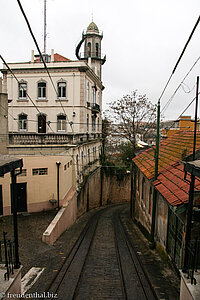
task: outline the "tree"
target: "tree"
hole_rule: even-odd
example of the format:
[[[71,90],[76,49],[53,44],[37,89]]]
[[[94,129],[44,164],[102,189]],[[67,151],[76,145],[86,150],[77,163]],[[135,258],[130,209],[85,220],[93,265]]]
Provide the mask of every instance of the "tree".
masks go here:
[[[146,135],[151,129],[155,129],[155,125],[157,106],[151,103],[145,95],[141,95],[137,93],[137,89],[129,94],[124,96],[120,99],[110,103],[110,109],[107,113],[107,119],[113,120],[112,127],[112,131],[115,135],[124,140],[124,142],[129,141],[133,146],[133,153],[135,153],[137,136],[141,137],[145,140]]]

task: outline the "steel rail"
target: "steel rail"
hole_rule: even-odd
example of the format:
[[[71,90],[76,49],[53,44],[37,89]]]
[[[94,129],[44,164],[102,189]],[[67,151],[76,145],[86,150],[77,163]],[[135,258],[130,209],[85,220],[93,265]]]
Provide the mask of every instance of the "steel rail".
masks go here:
[[[102,215],[102,210],[101,210],[91,217],[91,218],[84,228],[81,232],[78,238],[70,250],[68,254],[60,266],[58,270],[48,286],[45,290],[45,293],[50,292],[51,295],[55,295],[58,291],[65,278],[70,267],[75,260],[77,255],[84,240],[92,226],[94,226],[94,231],[92,232],[92,236],[89,241],[89,245],[88,250],[85,256],[83,266],[81,269],[77,282],[75,286],[74,291],[71,295],[71,299],[74,299],[74,296],[77,290],[78,285],[81,277],[81,274],[88,256],[89,251],[93,241],[98,223],[101,213]],[[53,296],[52,298],[49,299],[53,299]],[[70,298],[67,299],[70,300]]]
[[[120,226],[118,228],[120,227],[119,231],[120,230],[123,236],[128,250],[134,266],[135,268],[136,273],[140,283],[143,291],[147,300],[152,299],[158,299],[158,297],[147,274],[145,269],[144,268],[138,255],[133,246],[128,234],[118,213],[118,220],[117,222]],[[145,285],[144,283],[145,281]]]

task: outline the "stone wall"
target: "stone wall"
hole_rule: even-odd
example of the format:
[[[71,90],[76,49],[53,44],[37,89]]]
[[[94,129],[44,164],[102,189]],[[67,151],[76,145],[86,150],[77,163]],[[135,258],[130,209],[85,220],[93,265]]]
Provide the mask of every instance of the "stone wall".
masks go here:
[[[115,204],[122,203],[130,201],[130,191],[131,187],[130,182],[130,174],[126,174],[123,179],[119,181],[116,176],[107,176],[102,172],[100,168],[96,170],[86,178],[84,183],[77,197],[77,206],[78,216],[82,215],[82,214],[91,209],[102,205],[104,206],[110,204]]]

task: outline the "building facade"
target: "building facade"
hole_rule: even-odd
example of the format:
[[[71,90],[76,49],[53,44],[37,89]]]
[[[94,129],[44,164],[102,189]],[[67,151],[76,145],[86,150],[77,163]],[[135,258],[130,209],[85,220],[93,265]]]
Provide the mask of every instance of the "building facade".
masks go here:
[[[88,27],[84,37],[84,54],[78,61],[73,61],[51,50],[51,55],[43,54],[43,59],[46,63],[47,69],[40,56],[32,54],[30,62],[8,64],[9,68],[5,65],[1,71],[3,75],[2,92],[8,94],[8,128],[9,136],[8,153],[24,159],[24,168],[22,173],[18,178],[18,186],[19,190],[18,203],[19,211],[27,211],[31,212],[49,209],[66,202],[71,192],[78,192],[86,175],[99,166],[99,158],[101,151],[101,129],[102,92],[104,88],[101,79],[101,66],[106,61],[101,59],[101,41],[103,36],[99,34],[97,26],[92,22]],[[3,206],[3,214],[11,214],[12,206],[10,202],[10,195],[6,193],[11,179],[7,176],[1,179]],[[93,54],[93,45],[97,51]],[[85,50],[90,46],[90,51]],[[79,42],[79,51],[81,46]]]

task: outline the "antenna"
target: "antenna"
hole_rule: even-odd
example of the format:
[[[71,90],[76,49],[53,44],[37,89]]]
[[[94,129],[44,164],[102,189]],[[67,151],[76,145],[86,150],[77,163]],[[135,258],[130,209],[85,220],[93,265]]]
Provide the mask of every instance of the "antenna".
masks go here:
[[[46,30],[46,25],[47,27],[46,20],[46,0],[44,0],[44,54],[46,54],[46,35],[47,37]]]

